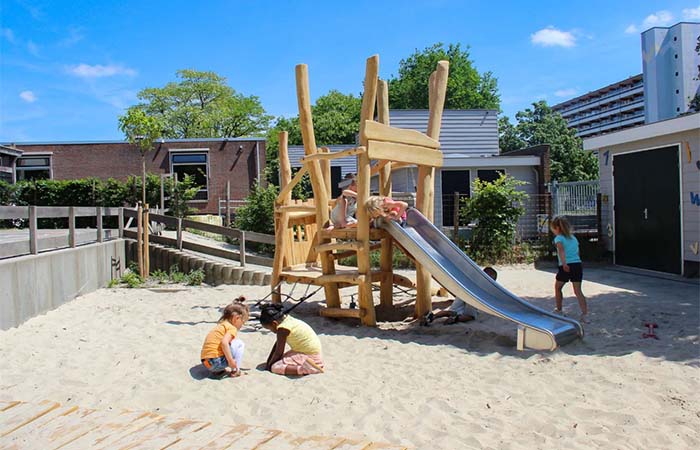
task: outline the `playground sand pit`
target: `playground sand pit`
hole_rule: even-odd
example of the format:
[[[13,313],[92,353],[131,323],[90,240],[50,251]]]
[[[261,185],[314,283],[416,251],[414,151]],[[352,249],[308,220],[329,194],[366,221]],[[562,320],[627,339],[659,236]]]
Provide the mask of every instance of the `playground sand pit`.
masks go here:
[[[241,332],[247,348],[244,367],[251,369],[241,379],[207,380],[198,364],[201,342],[220,314],[218,309],[239,294],[258,299],[268,288],[227,286],[168,289],[103,289],[79,298],[9,331],[0,331],[0,400],[52,401],[92,408],[144,410],[225,424],[244,423],[299,433],[363,438],[427,449],[486,448],[700,448],[699,349],[700,306],[698,285],[620,273],[604,269],[588,269],[584,283],[591,310],[591,323],[586,326],[586,338],[552,352],[515,351],[515,324],[482,315],[475,322],[446,326],[438,322],[427,328],[400,321],[382,323],[378,329],[361,328],[351,319],[339,321],[316,317],[320,295],[298,308],[294,314],[310,323],[323,341],[327,373],[294,380],[255,369],[265,360],[275,337],[251,320]],[[500,269],[499,281],[514,293],[551,310],[554,272],[513,267]],[[564,312],[577,318],[579,309],[567,286]],[[656,322],[658,339],[642,338],[645,322]],[[413,307],[406,296],[396,295],[406,311]],[[449,304],[436,297],[436,306]]]

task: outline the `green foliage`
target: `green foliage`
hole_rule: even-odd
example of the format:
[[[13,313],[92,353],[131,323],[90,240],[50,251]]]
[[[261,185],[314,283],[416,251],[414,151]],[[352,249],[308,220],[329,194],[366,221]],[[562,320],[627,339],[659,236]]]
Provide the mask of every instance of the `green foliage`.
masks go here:
[[[159,284],[164,284],[168,282],[169,280],[169,274],[166,272],[162,270],[159,269],[154,271],[150,274],[150,277],[158,281]]]
[[[460,219],[466,223],[476,222],[469,244],[468,254],[479,263],[495,263],[511,252],[515,241],[516,226],[519,219],[525,212],[524,203],[528,196],[525,192],[516,189],[520,186],[527,184],[503,173],[498,179],[490,183],[477,179],[474,183],[472,197],[463,199],[463,205],[460,211]]]
[[[162,136],[163,125],[158,117],[148,115],[144,110],[136,108],[129,108],[125,114],[119,117],[119,128],[124,134],[129,142],[137,147],[142,156],[153,149],[153,143]]]
[[[158,120],[162,125],[160,129],[164,138],[201,138],[249,136],[261,133],[268,128],[271,117],[266,115],[258,96],[244,96],[226,84],[226,79],[213,72],[190,70],[180,70],[176,72],[177,81],[167,83],[163,88],[146,88],[138,93],[140,103],[128,109],[127,115],[134,111],[139,111]]]
[[[144,282],[143,278],[137,273],[131,271],[127,271],[122,277],[120,281],[122,284],[126,284],[128,288],[136,288],[141,287]]]
[[[119,286],[120,280],[118,279],[111,279],[108,283],[107,288],[114,288]]]
[[[266,187],[262,187],[259,183],[256,183],[247,197],[245,205],[237,209],[233,227],[244,230],[268,234],[274,234],[274,204],[279,191],[278,187],[271,184]]]
[[[173,265],[170,267],[169,274],[169,278],[172,283],[184,283],[186,280],[186,274],[180,271],[177,265]]]
[[[545,101],[539,101],[532,104],[532,109],[528,108],[516,114],[517,125],[511,125],[507,118],[499,119],[499,142],[502,153],[523,148],[543,144],[550,144],[551,178],[561,182],[574,181],[593,180],[598,178],[598,162],[592,153],[583,150],[581,139],[576,136],[576,130],[568,127],[567,123],[559,113],[553,111]]]
[[[141,192],[141,179],[137,177],[129,177],[126,182],[113,179],[103,180],[95,178],[90,178],[70,180],[43,180],[21,181],[14,185],[0,182],[0,204],[7,205],[11,204],[20,205],[53,206],[94,206],[117,207],[136,204],[139,199],[138,192]],[[169,178],[164,180],[164,187],[165,195],[171,199],[165,204],[174,216],[182,217],[189,213],[187,202],[193,199],[198,190],[192,177],[187,176],[175,186],[173,180]],[[160,201],[160,176],[153,174],[148,174],[146,184],[146,201],[152,205],[158,205]]]
[[[443,43],[438,43],[421,51],[417,50],[409,57],[400,61],[399,66],[398,77],[389,80],[389,103],[393,109],[427,109],[429,105],[428,83],[430,75],[436,68],[439,60],[448,60],[450,64],[445,103],[445,109],[500,109],[500,98],[496,79],[491,72],[486,72],[480,75],[470,58],[469,47],[462,49],[460,44],[449,44],[446,49]]]
[[[412,260],[399,250],[394,247],[392,257],[392,265],[394,269],[415,269],[415,266]],[[380,266],[381,253],[378,249],[374,251],[370,252],[370,268],[379,268]],[[356,255],[352,255],[352,256],[339,260],[339,264],[348,266],[357,267],[357,259]]]
[[[350,144],[354,143],[356,134],[359,133],[359,124],[362,98],[351,94],[344,94],[336,90],[331,90],[325,95],[318,98],[312,108],[314,124],[314,131],[317,145]],[[267,135],[266,149],[267,165],[266,179],[271,183],[278,184],[279,159],[279,131],[288,131],[288,145],[299,145],[303,144],[299,123],[299,118],[296,116],[291,118],[279,117],[273,127],[268,130]],[[299,194],[301,191],[294,191],[293,195]]]
[[[185,279],[186,284],[190,286],[197,286],[201,285],[204,281],[205,277],[205,272],[201,269],[191,270]]]

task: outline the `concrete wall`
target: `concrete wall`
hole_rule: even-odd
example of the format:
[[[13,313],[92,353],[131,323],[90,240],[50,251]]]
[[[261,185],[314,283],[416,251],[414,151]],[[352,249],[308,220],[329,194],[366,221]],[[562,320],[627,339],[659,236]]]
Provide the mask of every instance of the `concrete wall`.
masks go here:
[[[8,329],[14,327],[35,316],[54,309],[80,295],[88,293],[105,286],[116,272],[111,266],[112,257],[120,260],[122,272],[125,265],[125,247],[123,238],[112,241],[34,255],[24,256],[0,261],[0,329]]]

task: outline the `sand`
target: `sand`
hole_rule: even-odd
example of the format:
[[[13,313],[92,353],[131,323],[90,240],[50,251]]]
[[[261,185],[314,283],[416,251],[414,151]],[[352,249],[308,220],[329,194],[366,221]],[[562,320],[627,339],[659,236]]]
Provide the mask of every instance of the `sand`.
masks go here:
[[[52,401],[96,408],[128,408],[227,424],[242,423],[281,429],[300,434],[321,434],[370,439],[427,449],[488,448],[510,449],[553,448],[700,448],[700,337],[700,306],[698,285],[621,273],[602,268],[587,270],[584,290],[590,301],[592,323],[586,326],[586,338],[554,352],[516,352],[514,324],[483,315],[476,322],[447,326],[436,324],[427,328],[399,321],[382,323],[379,329],[361,328],[352,320],[336,321],[317,317],[318,297],[294,311],[296,316],[310,323],[322,339],[327,367],[326,374],[295,379],[258,371],[275,338],[249,321],[241,334],[247,345],[246,366],[251,369],[242,378],[221,380],[202,379],[199,352],[203,338],[219,316],[219,308],[239,293],[255,299],[268,292],[266,287],[184,287],[159,290],[103,289],[79,298],[9,331],[0,331],[0,400]],[[553,271],[501,267],[498,280],[513,292],[544,307],[552,308]],[[641,338],[644,320],[657,322],[659,340]],[[569,286],[564,311],[578,317],[578,308]],[[407,303],[406,296],[397,296],[396,301]]]

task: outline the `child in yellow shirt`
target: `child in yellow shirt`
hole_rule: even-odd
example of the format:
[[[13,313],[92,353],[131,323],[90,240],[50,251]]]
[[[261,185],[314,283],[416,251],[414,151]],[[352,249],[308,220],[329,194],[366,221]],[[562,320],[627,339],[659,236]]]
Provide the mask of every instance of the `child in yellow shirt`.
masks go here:
[[[305,375],[322,373],[324,365],[321,355],[321,344],[317,335],[308,324],[285,313],[281,304],[268,304],[261,308],[260,322],[262,326],[276,334],[276,342],[271,351],[266,363],[266,370],[282,375]],[[287,343],[291,351],[284,352]]]
[[[249,311],[248,306],[244,304],[245,298],[241,296],[232,303],[226,306],[216,326],[208,333],[203,344],[200,357],[202,363],[213,375],[227,375],[233,377],[239,376],[244,349],[244,343],[237,336],[238,332],[249,317]]]

